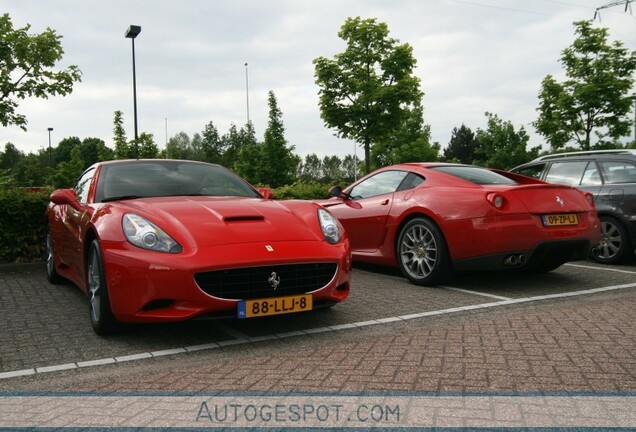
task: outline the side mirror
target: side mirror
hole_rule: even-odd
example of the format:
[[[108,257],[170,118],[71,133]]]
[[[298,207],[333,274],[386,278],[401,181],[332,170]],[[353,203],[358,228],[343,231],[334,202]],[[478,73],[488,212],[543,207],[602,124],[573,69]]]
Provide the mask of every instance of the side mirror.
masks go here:
[[[273,191],[269,188],[259,188],[258,191],[265,200],[269,200],[274,198],[274,196]]]
[[[76,210],[80,210],[81,206],[79,202],[73,189],[60,189],[53,191],[50,197],[51,202],[57,205],[69,205]]]
[[[342,188],[339,186],[334,186],[329,189],[329,194],[330,196],[339,198],[346,199],[346,197],[343,193]]]

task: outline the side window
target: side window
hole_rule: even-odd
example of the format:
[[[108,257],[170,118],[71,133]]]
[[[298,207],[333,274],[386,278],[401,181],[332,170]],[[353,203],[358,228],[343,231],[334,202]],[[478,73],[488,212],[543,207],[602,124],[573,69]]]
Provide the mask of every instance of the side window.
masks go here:
[[[95,172],[95,168],[91,168],[82,175],[78,181],[74,189],[77,197],[80,203],[84,204],[87,202],[91,181]]]
[[[603,161],[601,164],[603,168],[603,173],[607,183],[613,184],[620,183],[636,183],[636,165],[627,161]]]
[[[402,191],[412,189],[414,188],[425,180],[423,177],[412,172],[409,172],[398,187],[397,191]]]
[[[355,200],[383,194],[395,192],[408,173],[405,171],[384,171],[373,176],[356,185],[349,193],[350,197]]]
[[[532,165],[533,166],[528,166],[518,170],[515,170],[516,173],[531,177],[538,179],[540,179],[545,166],[544,162],[540,164]]]
[[[545,181],[551,183],[573,186],[577,186],[580,184],[588,164],[588,161],[561,161],[557,162],[553,162],[549,168]]]
[[[602,185],[602,180],[599,171],[598,167],[594,161],[590,161],[587,166],[580,183],[581,186],[598,186]]]

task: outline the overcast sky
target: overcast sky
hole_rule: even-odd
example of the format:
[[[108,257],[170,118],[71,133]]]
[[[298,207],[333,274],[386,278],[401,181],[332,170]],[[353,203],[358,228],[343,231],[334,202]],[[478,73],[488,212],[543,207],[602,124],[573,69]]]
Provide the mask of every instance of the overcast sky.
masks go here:
[[[249,117],[255,127],[258,139],[262,139],[268,121],[267,92],[273,90],[283,115],[287,139],[301,157],[311,153],[343,156],[354,152],[353,142],[337,138],[322,122],[318,107],[318,88],[315,81],[312,60],[320,56],[331,58],[346,47],[337,34],[347,17],[376,18],[389,26],[390,36],[413,47],[424,97],[424,121],[431,125],[432,139],[446,147],[453,129],[464,124],[473,130],[486,127],[486,110],[529,131],[532,146],[544,143],[531,124],[536,118],[540,83],[547,74],[562,76],[559,54],[574,41],[573,21],[591,19],[596,8],[611,3],[607,0],[258,0],[105,0],[3,0],[0,13],[9,12],[15,28],[31,24],[30,33],[40,33],[49,26],[63,36],[64,57],[59,66],[77,65],[84,75],[70,96],[22,101],[18,111],[28,117],[27,133],[14,126],[0,131],[0,147],[10,141],[25,153],[48,147],[48,127],[55,128],[51,134],[53,145],[69,136],[102,138],[112,148],[113,112],[121,109],[129,139],[134,137],[131,42],[123,36],[130,24],[142,26],[141,34],[135,39],[139,131],[151,132],[160,148],[164,148],[166,139],[182,131],[191,136],[212,120],[222,135],[235,123],[239,128],[246,124],[249,93]],[[636,50],[636,18],[621,6],[602,9],[600,25],[609,28],[611,40],[620,39],[629,50]]]

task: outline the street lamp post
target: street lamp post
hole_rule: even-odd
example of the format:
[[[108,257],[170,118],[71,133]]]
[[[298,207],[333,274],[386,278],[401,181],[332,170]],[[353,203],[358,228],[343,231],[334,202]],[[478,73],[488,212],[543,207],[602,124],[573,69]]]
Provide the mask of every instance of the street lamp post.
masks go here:
[[[138,139],[138,129],[137,108],[136,85],[136,80],[135,57],[135,46],[134,41],[141,31],[141,26],[131,25],[127,30],[125,34],[125,38],[130,38],[132,41],[132,55],[133,77],[133,90],[134,112],[134,123],[135,141],[139,140]]]
[[[246,61],[245,66],[245,73],[246,93],[246,97],[247,117],[247,123],[248,125],[250,121],[249,116],[249,94],[248,75],[248,64]]]
[[[49,167],[53,166],[52,165],[51,146],[51,133],[53,130],[52,126],[47,128],[48,132],[48,147],[49,163]]]

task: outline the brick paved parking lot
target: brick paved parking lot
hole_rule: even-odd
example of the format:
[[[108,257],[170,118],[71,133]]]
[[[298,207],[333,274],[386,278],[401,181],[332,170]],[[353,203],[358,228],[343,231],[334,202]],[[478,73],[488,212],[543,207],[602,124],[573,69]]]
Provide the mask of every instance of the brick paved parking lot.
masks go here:
[[[446,287],[415,287],[390,270],[375,267],[354,269],[351,299],[329,310],[255,320],[204,321],[131,327],[126,333],[105,339],[93,334],[87,315],[87,301],[73,285],[50,286],[41,268],[0,273],[0,390],[197,391],[228,390],[270,391],[361,391],[384,390],[417,391],[612,391],[632,392],[636,390],[636,268],[632,265],[608,267],[580,261],[544,275],[469,274],[461,276]]]

